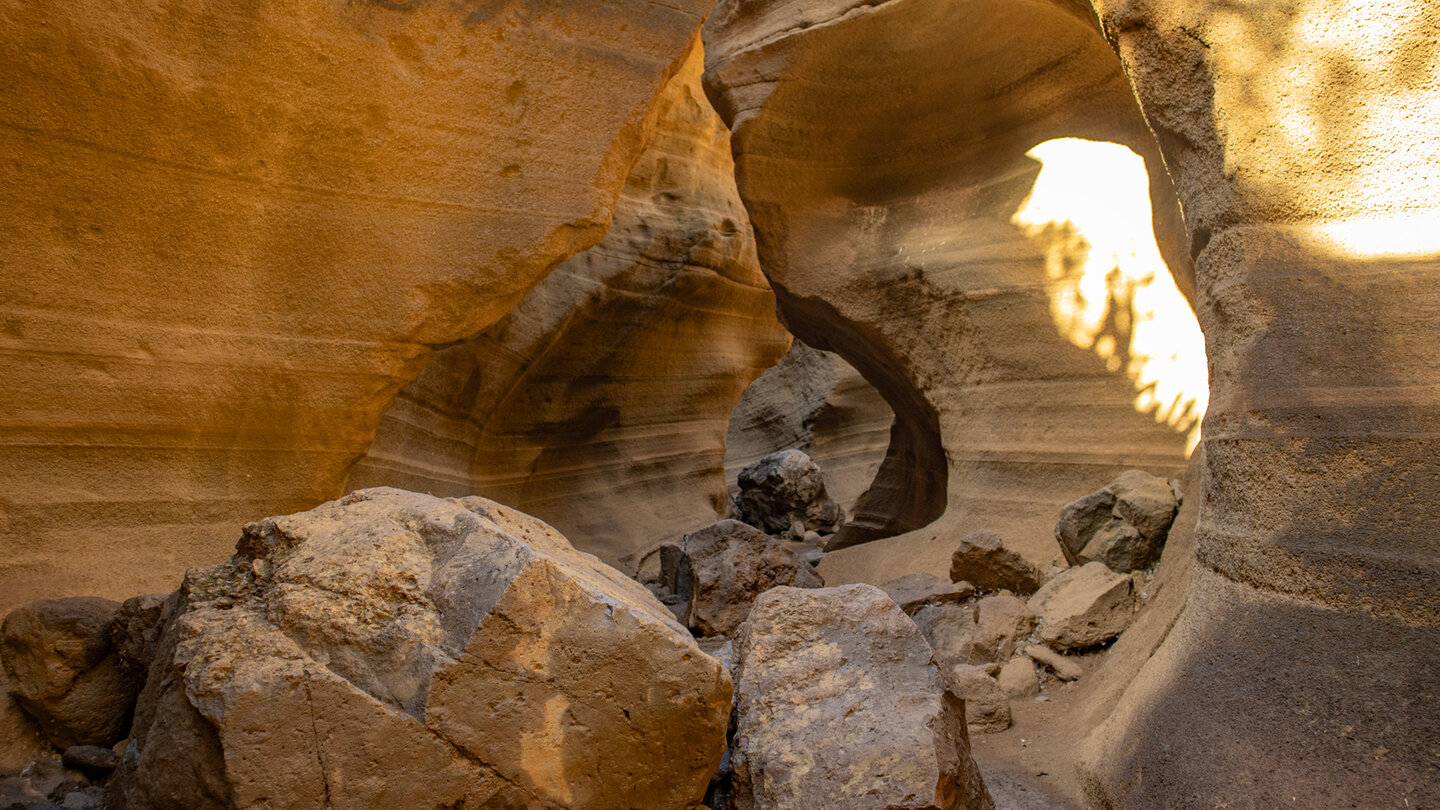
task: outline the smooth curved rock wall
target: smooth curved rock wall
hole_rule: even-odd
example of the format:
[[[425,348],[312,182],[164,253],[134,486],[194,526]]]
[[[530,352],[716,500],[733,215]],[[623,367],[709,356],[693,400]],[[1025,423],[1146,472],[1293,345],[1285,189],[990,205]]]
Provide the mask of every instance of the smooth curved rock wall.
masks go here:
[[[699,88],[703,57],[697,48],[663,93],[653,134],[625,184],[610,232],[596,246],[564,263],[525,297],[512,313],[470,340],[439,352],[384,416],[372,448],[350,476],[350,489],[384,484],[451,495],[478,493],[534,514],[555,525],[583,549],[629,571],[654,547],[713,522],[726,510],[723,460],[729,413],[747,385],[785,352],[791,338],[775,319],[773,297],[757,265],[752,232],[734,184],[728,133]]]
[[[721,2],[706,24],[707,90],[734,131],[737,177],[757,232],[761,259],[788,327],[806,343],[841,354],[886,398],[896,415],[889,454],[856,518],[831,545],[838,547],[911,531],[889,541],[831,553],[822,564],[828,581],[883,581],[915,570],[945,574],[951,550],[965,531],[989,528],[1039,564],[1059,556],[1050,532],[1060,506],[1132,466],[1171,476],[1184,470],[1184,437],[1133,407],[1137,393],[1125,375],[1111,372],[1099,356],[1064,339],[1051,315],[1045,247],[1012,220],[1034,185],[1039,166],[1026,152],[1051,138],[1075,137],[1124,143],[1151,162],[1153,208],[1162,250],[1184,274],[1186,258],[1178,248],[1178,209],[1119,62],[1083,8],[1039,0],[952,3],[933,0],[899,0],[885,4]]]
[[[66,4],[0,3],[0,195],[0,426],[0,610],[40,596],[92,593],[121,597],[169,586],[186,566],[222,558],[243,519],[306,508],[337,495],[396,391],[418,373],[432,346],[468,337],[504,315],[549,268],[602,238],[624,180],[646,137],[653,101],[693,39],[708,1],[618,7],[609,3],[518,4],[234,2],[120,5],[84,0]]]

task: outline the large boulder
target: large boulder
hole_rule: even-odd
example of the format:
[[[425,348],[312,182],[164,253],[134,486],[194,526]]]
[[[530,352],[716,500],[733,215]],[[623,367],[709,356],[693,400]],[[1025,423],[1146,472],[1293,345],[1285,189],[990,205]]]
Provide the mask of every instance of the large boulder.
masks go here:
[[[59,749],[88,744],[109,746],[124,737],[141,682],[135,673],[122,666],[109,636],[109,624],[121,604],[94,596],[39,600],[11,611],[0,627],[0,653],[14,699],[36,721],[47,740]]]
[[[1129,470],[1102,489],[1070,503],[1062,509],[1055,527],[1055,536],[1067,561],[1075,566],[1098,560],[1119,573],[1154,567],[1160,558],[1169,529],[1179,508],[1179,501],[1169,481],[1139,470]]]
[[[1136,601],[1131,577],[1116,573],[1098,561],[1082,566],[1068,569],[1050,581],[1028,601],[1028,607],[1040,617],[1039,635],[1048,646],[1061,651],[1088,649],[1112,641],[1134,620]]]
[[[739,492],[734,501],[734,508],[739,519],[770,534],[793,533],[792,528],[798,523],[806,530],[834,534],[844,522],[844,511],[827,494],[823,473],[807,455],[799,450],[784,450],[766,456],[741,471],[738,477]]]
[[[866,584],[815,590],[780,587],[761,595],[736,641],[734,666],[738,701],[732,763],[736,810],[876,810],[952,810],[994,807],[970,754],[963,702],[947,692],[916,627],[882,591]]]
[[[570,545],[560,534],[536,519],[481,498],[447,500],[391,489],[373,488],[303,513],[250,523],[228,563],[187,573],[178,615],[168,623],[137,713],[133,737],[112,787],[113,806],[139,808],[246,808],[272,805],[358,807],[526,806],[561,808],[675,808],[699,801],[723,751],[732,690],[726,673],[643,587]]]
[[[950,579],[956,582],[967,581],[980,591],[1008,590],[1027,595],[1038,589],[1044,581],[1044,576],[1035,565],[1016,552],[1007,548],[996,533],[982,530],[969,533],[962,537],[951,558]]]
[[[688,627],[704,636],[733,634],[746,619],[756,598],[769,589],[786,585],[804,588],[823,588],[823,579],[784,541],[771,537],[744,523],[734,520],[724,520],[686,536],[683,543],[684,561],[678,566],[677,593],[688,600],[684,616]]]

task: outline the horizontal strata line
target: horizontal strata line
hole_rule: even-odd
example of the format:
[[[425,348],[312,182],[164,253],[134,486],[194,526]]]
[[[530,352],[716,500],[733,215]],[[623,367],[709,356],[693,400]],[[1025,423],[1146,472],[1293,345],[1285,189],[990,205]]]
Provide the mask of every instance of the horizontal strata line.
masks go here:
[[[45,138],[83,150],[120,158],[136,164],[152,166],[176,174],[198,176],[261,189],[285,191],[293,194],[356,199],[392,205],[398,207],[419,207],[467,213],[478,212],[527,215],[535,219],[570,219],[569,215],[531,209],[481,206],[476,204],[379,194],[351,189],[278,182],[138,154],[46,130],[24,126],[8,121],[0,121],[0,127],[24,134]]]
[[[371,470],[410,474],[418,478],[423,478],[452,483],[468,487],[473,479],[467,474],[457,474],[452,471],[421,464],[411,463],[402,459],[386,456],[369,456],[359,460],[351,474],[353,479],[355,470]]]

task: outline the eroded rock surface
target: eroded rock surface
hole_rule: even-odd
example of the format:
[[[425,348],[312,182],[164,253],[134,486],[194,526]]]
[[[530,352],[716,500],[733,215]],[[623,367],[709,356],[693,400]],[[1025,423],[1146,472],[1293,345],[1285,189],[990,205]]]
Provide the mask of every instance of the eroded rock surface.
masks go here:
[[[1120,574],[1153,567],[1161,557],[1167,534],[1179,507],[1179,501],[1169,482],[1140,470],[1129,470],[1105,487],[1066,505],[1061,511],[1055,529],[1055,536],[1067,561],[1075,566],[1098,560]]]
[[[821,588],[823,581],[786,541],[766,535],[753,527],[735,520],[724,520],[686,536],[682,546],[684,579],[682,598],[686,599],[685,624],[703,636],[732,635],[747,618],[757,597],[774,587]]]
[[[1026,595],[1034,593],[1046,578],[1035,565],[1018,553],[1006,547],[1000,537],[993,532],[978,531],[965,534],[952,555],[949,569],[951,581],[965,581],[982,591],[1007,590]]]
[[[773,535],[786,535],[799,541],[808,532],[835,533],[844,522],[844,510],[831,499],[827,491],[823,471],[804,453],[797,450],[782,450],[764,457],[741,471],[738,477],[739,491],[734,500],[734,510],[740,520]]]
[[[1134,620],[1136,601],[1131,577],[1116,573],[1100,562],[1093,562],[1063,571],[1033,595],[1028,603],[1029,610],[1040,617],[1039,635],[1047,645],[1059,651],[1081,650],[1097,646],[1113,640]]]
[[[729,677],[641,586],[571,546],[561,535],[536,519],[481,498],[447,500],[391,489],[373,488],[303,513],[249,524],[230,562],[186,575],[181,613],[169,622],[137,712],[133,740],[111,790],[113,806],[139,808],[299,806],[378,807],[506,806],[675,808],[699,801],[724,748],[731,693]]]
[[[0,145],[0,187],[26,191],[0,200],[0,345],[6,353],[0,397],[8,437],[1,444],[0,611],[45,595],[89,593],[118,598],[172,587],[187,566],[223,559],[242,520],[303,509],[341,494],[349,466],[364,453],[395,392],[418,373],[432,347],[471,336],[503,316],[546,271],[603,237],[617,198],[650,130],[654,101],[693,41],[709,0],[621,7],[578,3],[469,6],[442,2],[306,4],[283,0],[224,0],[181,7],[84,1],[59,7],[6,6],[0,17]]]
[[[879,586],[909,615],[924,607],[946,604],[957,604],[972,595],[975,589],[966,582],[952,582],[932,574],[922,572],[898,578]]]
[[[112,745],[124,737],[141,683],[136,673],[122,666],[109,634],[109,625],[121,604],[94,596],[35,601],[9,612],[0,628],[0,653],[15,701],[33,718],[48,741],[59,750],[78,745]]]
[[[865,584],[813,590],[780,587],[761,595],[736,641],[734,666],[738,702],[733,754],[734,806],[739,810],[807,810],[818,806],[838,810],[952,810],[995,807],[970,756],[963,703],[946,691],[923,638],[905,614],[880,590]]]

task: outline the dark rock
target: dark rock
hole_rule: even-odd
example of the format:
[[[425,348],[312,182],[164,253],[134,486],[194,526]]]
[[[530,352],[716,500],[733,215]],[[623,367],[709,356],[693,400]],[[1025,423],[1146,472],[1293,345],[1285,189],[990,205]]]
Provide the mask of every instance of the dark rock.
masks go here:
[[[148,670],[164,627],[164,621],[174,610],[174,602],[179,598],[171,594],[148,594],[127,599],[115,613],[109,624],[108,631],[122,665],[129,669],[142,675]]]
[[[1043,584],[1044,577],[1038,568],[1016,552],[1006,548],[998,535],[989,531],[975,531],[964,536],[952,556],[950,578],[954,582],[966,581],[982,592],[1008,590],[1024,595],[1032,593]]]
[[[91,596],[35,601],[12,611],[0,626],[0,652],[16,703],[35,720],[42,733],[57,749],[82,744],[111,745],[124,737],[141,683],[137,674],[121,665],[107,627],[120,604]]]
[[[66,767],[73,768],[91,776],[106,776],[117,767],[119,762],[119,757],[112,749],[98,746],[83,745],[66,748],[62,756],[62,762]]]
[[[764,457],[741,471],[738,477],[739,492],[732,507],[740,520],[772,535],[793,533],[798,523],[799,533],[792,539],[802,539],[808,530],[824,534],[836,532],[844,522],[844,510],[827,495],[822,472],[806,454],[797,450],[784,450]]]
[[[797,555],[788,542],[765,535],[753,527],[734,520],[724,520],[686,536],[683,545],[691,592],[684,624],[703,635],[732,635],[745,620],[757,596],[774,587],[788,585],[805,588],[823,588],[823,581],[810,565]]]
[[[1170,526],[1179,507],[1179,497],[1168,481],[1138,470],[1129,470],[1101,489],[1063,507],[1055,528],[1055,535],[1065,557],[1074,566],[1098,560],[1120,574],[1151,567],[1159,561]]]

